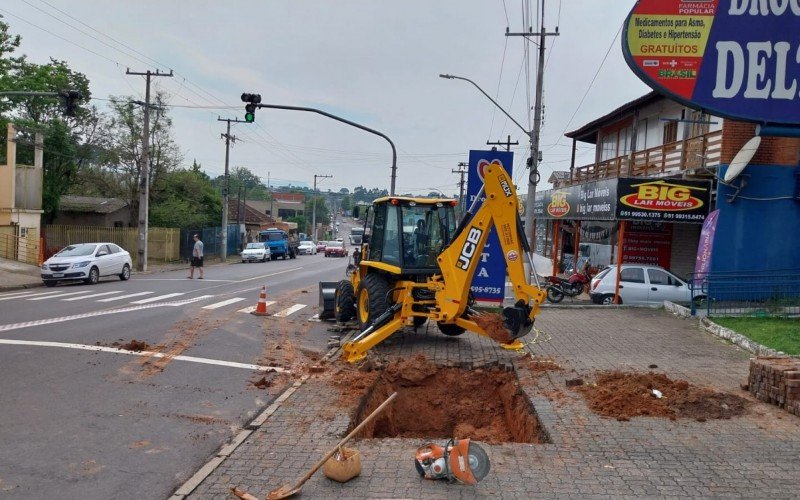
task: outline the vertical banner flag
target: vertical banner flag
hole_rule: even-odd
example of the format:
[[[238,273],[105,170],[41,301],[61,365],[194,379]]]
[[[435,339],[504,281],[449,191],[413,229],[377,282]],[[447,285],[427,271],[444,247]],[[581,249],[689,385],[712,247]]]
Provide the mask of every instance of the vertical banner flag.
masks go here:
[[[706,218],[702,227],[698,248],[694,276],[695,285],[699,285],[708,273],[710,269],[713,246],[713,242],[717,223],[719,215],[719,210],[713,210]]]
[[[486,245],[482,251],[479,263],[471,286],[471,290],[477,300],[495,302],[502,302],[505,294],[506,268],[505,261],[496,230],[492,228],[488,237]],[[513,153],[501,151],[489,151],[471,150],[469,156],[468,184],[467,189],[466,208],[470,207],[483,185],[483,171],[490,163],[499,163],[512,177],[513,159]],[[476,206],[476,210],[481,206],[483,199],[481,199]]]

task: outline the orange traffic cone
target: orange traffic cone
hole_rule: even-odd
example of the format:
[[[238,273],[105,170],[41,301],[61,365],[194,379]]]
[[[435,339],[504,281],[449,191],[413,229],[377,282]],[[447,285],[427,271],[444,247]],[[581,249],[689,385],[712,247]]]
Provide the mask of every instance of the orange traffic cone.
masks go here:
[[[258,302],[255,310],[250,313],[258,316],[268,316],[267,310],[266,299],[266,287],[264,284],[260,293]]]

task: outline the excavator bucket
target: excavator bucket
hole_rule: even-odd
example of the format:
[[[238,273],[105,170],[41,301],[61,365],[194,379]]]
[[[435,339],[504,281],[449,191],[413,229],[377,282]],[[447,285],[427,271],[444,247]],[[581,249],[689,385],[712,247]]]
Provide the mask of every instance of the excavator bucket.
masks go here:
[[[513,306],[504,308],[502,312],[503,319],[503,323],[507,331],[508,336],[512,341],[528,334],[531,330],[533,326],[533,320],[530,319],[531,308],[524,301],[520,300]]]

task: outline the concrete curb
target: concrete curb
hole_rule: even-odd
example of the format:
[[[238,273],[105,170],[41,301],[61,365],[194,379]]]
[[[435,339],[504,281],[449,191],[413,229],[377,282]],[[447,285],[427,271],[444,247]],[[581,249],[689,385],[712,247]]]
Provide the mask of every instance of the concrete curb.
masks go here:
[[[700,321],[701,328],[715,336],[725,339],[746,350],[753,353],[758,356],[784,356],[789,357],[786,353],[769,348],[758,343],[730,329],[721,326],[706,318],[702,318]]]
[[[35,283],[28,283],[17,285],[0,285],[0,292],[12,291],[16,290],[37,288],[44,286],[44,282],[39,282]]]

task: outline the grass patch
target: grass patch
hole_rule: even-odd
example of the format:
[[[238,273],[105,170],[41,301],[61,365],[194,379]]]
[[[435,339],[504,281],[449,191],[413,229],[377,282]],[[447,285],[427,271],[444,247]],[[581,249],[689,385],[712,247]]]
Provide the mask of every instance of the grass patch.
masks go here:
[[[715,323],[735,331],[767,347],[793,355],[800,355],[800,319],[792,318],[711,318]]]

